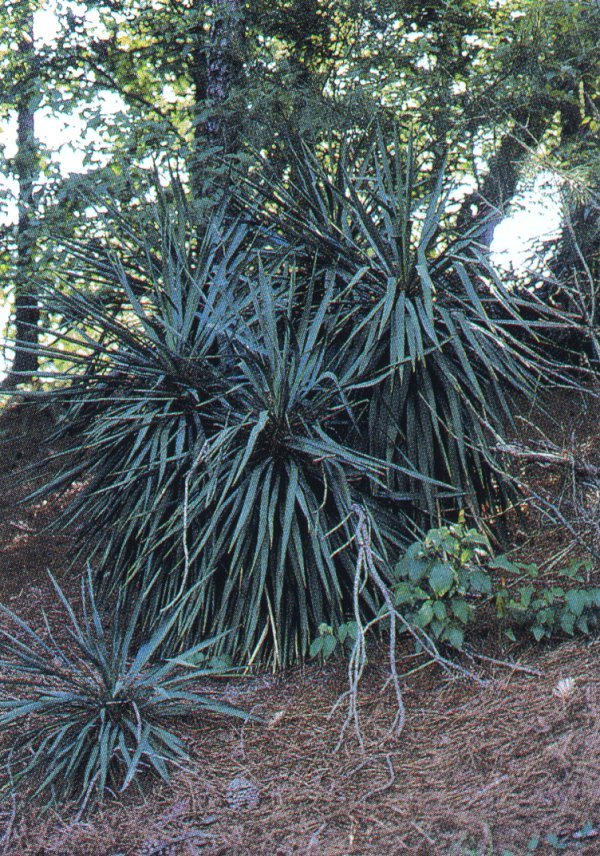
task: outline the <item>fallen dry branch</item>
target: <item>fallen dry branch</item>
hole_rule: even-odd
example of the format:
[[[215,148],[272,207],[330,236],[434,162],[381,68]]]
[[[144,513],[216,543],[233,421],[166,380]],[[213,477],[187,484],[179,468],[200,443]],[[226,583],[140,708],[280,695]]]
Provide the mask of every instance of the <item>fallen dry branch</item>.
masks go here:
[[[587,477],[600,478],[600,468],[574,456],[571,452],[563,451],[553,452],[548,450],[536,451],[517,443],[500,443],[495,446],[496,451],[542,465],[560,465],[565,466],[579,474]]]
[[[543,677],[543,672],[511,661],[502,660],[478,653],[470,649],[465,650],[465,652],[468,657],[472,659],[474,658],[488,663],[506,668],[512,671],[517,671],[537,677]]]

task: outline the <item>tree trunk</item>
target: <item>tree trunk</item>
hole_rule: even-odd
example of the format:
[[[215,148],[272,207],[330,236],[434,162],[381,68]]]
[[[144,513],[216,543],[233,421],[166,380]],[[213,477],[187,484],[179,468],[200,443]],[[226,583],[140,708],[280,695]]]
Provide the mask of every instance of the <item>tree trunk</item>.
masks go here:
[[[35,350],[38,340],[39,308],[34,277],[35,232],[34,215],[34,186],[39,172],[37,143],[35,136],[34,100],[36,92],[37,78],[36,70],[37,64],[33,32],[33,9],[28,4],[19,22],[21,33],[19,44],[19,56],[21,67],[27,71],[18,86],[17,109],[17,153],[15,162],[18,185],[18,215],[16,249],[17,253],[14,280],[15,306],[14,313],[15,337],[14,358],[10,373],[3,385],[10,387],[29,379],[39,366]]]
[[[210,43],[207,60],[206,91],[207,104],[211,113],[206,122],[205,129],[211,146],[219,146],[224,152],[231,153],[237,148],[239,133],[239,124],[234,117],[225,115],[224,106],[231,93],[232,89],[241,77],[243,66],[242,50],[244,35],[243,6],[241,0],[214,0],[214,19],[210,35]]]
[[[506,210],[516,193],[521,175],[522,167],[530,149],[535,149],[549,119],[544,111],[524,109],[515,113],[515,124],[511,131],[503,138],[495,153],[490,159],[487,173],[478,191],[469,194],[463,201],[457,219],[457,226],[460,230],[481,226],[479,242],[489,249],[492,241],[495,228],[505,216]]]
[[[200,190],[202,183],[202,154],[206,144],[203,118],[203,113],[206,108],[207,96],[207,64],[206,60],[207,40],[204,29],[204,4],[197,1],[194,5],[194,20],[191,28],[192,44],[190,55],[191,61],[188,68],[192,83],[194,99],[193,118],[193,149],[190,167],[192,179],[192,194],[196,195]]]

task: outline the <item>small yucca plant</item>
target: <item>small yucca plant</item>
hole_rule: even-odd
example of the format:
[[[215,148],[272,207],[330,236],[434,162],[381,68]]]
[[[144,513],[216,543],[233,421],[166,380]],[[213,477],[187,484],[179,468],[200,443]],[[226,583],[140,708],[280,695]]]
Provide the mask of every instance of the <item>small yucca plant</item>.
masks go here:
[[[81,617],[77,617],[71,604],[53,578],[53,585],[64,610],[64,627],[53,629],[44,613],[45,631],[39,634],[2,604],[0,611],[14,629],[0,628],[0,731],[10,732],[10,748],[4,752],[8,776],[2,787],[5,794],[26,787],[34,794],[46,793],[51,803],[74,798],[84,807],[91,800],[126,789],[145,770],[152,770],[167,781],[170,765],[188,758],[186,746],[169,723],[173,718],[210,712],[248,718],[246,713],[196,689],[199,679],[223,676],[225,670],[209,658],[212,641],[207,639],[174,659],[157,661],[158,649],[175,621],[175,614],[165,621],[141,644],[134,643],[142,602],[131,613],[119,601],[110,626],[105,630],[89,572],[81,585]]]

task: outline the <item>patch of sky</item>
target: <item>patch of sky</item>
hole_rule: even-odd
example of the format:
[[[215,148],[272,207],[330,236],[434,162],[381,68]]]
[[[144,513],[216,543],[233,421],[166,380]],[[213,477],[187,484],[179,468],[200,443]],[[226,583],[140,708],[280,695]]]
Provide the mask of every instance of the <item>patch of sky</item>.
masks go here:
[[[560,183],[550,172],[541,172],[524,186],[512,201],[508,214],[495,229],[491,248],[491,257],[496,266],[506,271],[514,270],[523,273],[540,262],[538,252],[543,243],[558,237],[561,228],[562,218],[561,191]]]

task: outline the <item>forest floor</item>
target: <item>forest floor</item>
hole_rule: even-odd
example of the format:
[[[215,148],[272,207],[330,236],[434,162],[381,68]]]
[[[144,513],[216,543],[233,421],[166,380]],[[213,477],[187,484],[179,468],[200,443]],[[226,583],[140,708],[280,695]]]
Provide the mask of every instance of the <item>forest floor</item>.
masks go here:
[[[357,854],[445,854],[479,856],[564,853],[600,854],[600,639],[585,639],[550,645],[501,647],[492,628],[481,641],[481,652],[515,661],[532,671],[480,664],[485,686],[441,671],[436,665],[416,670],[423,662],[407,644],[398,651],[403,688],[407,711],[406,726],[398,739],[385,736],[394,712],[392,695],[385,688],[385,654],[374,651],[361,694],[365,752],[351,738],[335,751],[346,710],[333,707],[346,687],[345,662],[312,663],[282,675],[260,674],[228,684],[227,698],[261,715],[263,724],[244,724],[218,718],[187,720],[180,731],[191,751],[193,761],[175,773],[171,785],[149,785],[145,799],[132,791],[76,820],[72,806],[40,816],[32,807],[0,806],[0,853],[21,856],[129,856],[283,854]],[[55,606],[47,571],[51,571],[68,592],[76,596],[78,571],[68,565],[76,533],[47,530],[65,497],[21,507],[17,502],[43,478],[34,465],[49,450],[45,438],[52,421],[50,415],[21,405],[0,413],[0,601],[35,625],[40,625],[42,608],[51,616]],[[581,399],[561,392],[543,429],[561,449],[574,444],[588,460],[600,465],[599,405],[584,407]],[[512,526],[520,557],[544,564],[562,551],[573,556],[570,532],[531,513]],[[228,784],[240,775],[256,785],[260,798],[255,808],[233,809],[226,800]],[[569,677],[575,681],[575,691],[567,700],[554,693],[558,680]],[[551,468],[537,466],[539,478],[552,486]],[[34,466],[25,484],[15,476],[26,463]],[[591,578],[600,585],[600,567]]]

